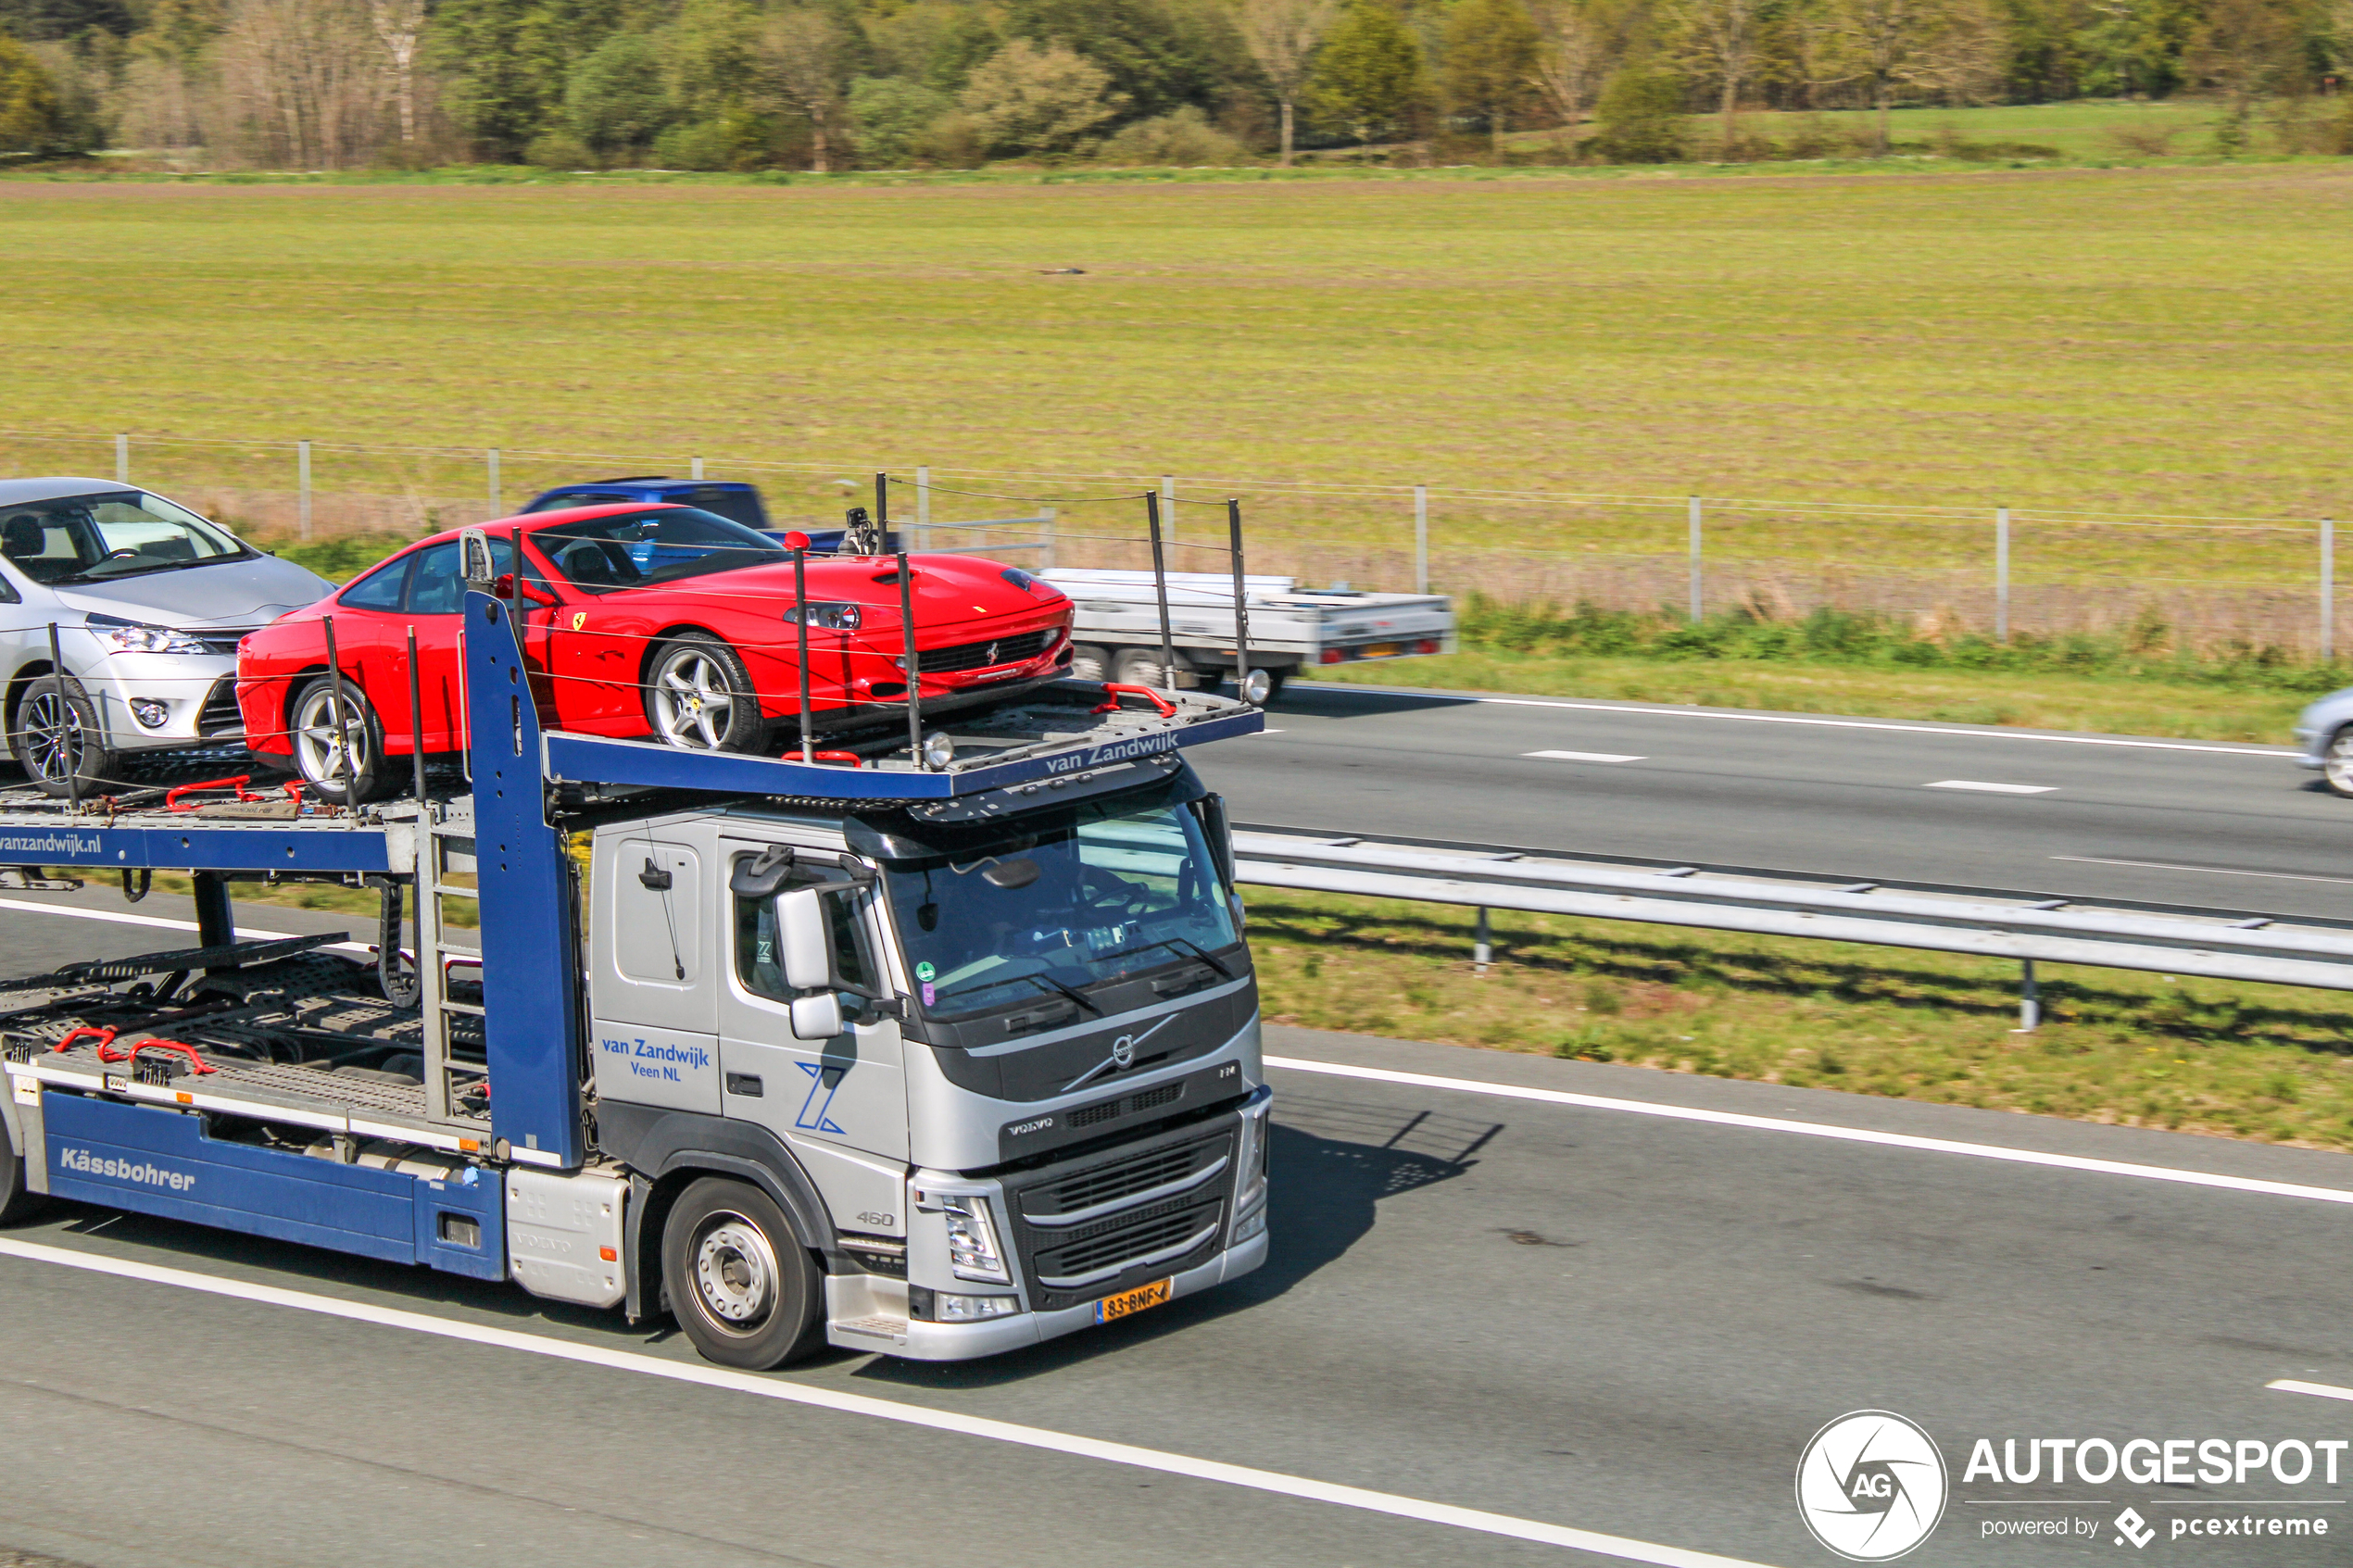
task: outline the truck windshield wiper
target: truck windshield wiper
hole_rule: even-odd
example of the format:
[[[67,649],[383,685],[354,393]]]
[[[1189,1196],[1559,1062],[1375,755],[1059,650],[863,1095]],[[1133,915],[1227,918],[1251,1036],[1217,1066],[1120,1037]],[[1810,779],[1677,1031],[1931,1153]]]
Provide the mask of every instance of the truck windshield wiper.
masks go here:
[[[1097,1016],[1103,1016],[1104,1010],[1083,993],[1042,972],[1028,972],[1015,978],[1032,981],[1050,987],[1083,1006]]]
[[[1224,978],[1233,979],[1233,971],[1215,957],[1188,938],[1176,936],[1158,940],[1135,948],[1122,949],[1126,952],[1143,952],[1157,947],[1166,947],[1188,951]]]

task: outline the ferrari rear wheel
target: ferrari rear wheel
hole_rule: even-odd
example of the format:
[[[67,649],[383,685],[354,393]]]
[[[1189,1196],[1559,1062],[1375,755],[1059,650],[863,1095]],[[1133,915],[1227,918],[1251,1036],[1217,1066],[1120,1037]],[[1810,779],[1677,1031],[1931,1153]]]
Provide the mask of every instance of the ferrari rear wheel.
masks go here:
[[[643,692],[646,717],[656,739],[682,749],[757,753],[764,748],[769,733],[749,671],[736,650],[707,633],[689,633],[667,641],[655,649]]]

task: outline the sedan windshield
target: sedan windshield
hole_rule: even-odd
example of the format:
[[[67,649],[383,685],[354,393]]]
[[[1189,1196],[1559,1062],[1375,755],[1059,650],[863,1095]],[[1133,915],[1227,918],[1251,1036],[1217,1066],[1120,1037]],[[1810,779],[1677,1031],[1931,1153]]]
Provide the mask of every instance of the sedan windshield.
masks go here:
[[[533,531],[531,538],[558,571],[573,586],[593,593],[662,583],[754,565],[785,562],[790,558],[775,541],[729,520],[695,508],[667,508],[553,524]]]
[[[139,491],[123,490],[21,504],[0,509],[0,555],[35,582],[49,584],[100,582],[131,575],[206,565],[223,560],[251,558],[253,552],[232,535],[192,512],[160,497]]]
[[[1238,943],[1233,916],[1201,826],[1189,808],[1159,798],[1141,805],[1130,798],[1081,804],[1058,816],[1058,825],[975,847],[947,858],[886,862],[886,879],[894,915],[927,1014],[944,1019],[1067,990],[1076,992],[1134,973],[1221,952]],[[1236,967],[1230,958],[1212,967]]]

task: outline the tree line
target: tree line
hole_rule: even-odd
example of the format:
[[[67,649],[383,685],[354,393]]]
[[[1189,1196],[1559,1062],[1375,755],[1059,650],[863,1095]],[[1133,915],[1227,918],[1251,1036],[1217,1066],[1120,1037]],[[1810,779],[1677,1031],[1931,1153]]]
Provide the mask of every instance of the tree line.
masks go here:
[[[1302,149],[1386,148],[1393,158],[1664,161],[1689,157],[1818,156],[1829,148],[1773,147],[1743,131],[1744,109],[1876,108],[1868,150],[1888,151],[1891,107],[2212,93],[2224,107],[2218,139],[2244,142],[2263,107],[2330,91],[2353,58],[2353,0],[0,0],[0,153],[47,157],[127,148],[195,167],[320,169],[488,163],[720,169],[974,167],[997,159],[1189,165],[1293,160]]]

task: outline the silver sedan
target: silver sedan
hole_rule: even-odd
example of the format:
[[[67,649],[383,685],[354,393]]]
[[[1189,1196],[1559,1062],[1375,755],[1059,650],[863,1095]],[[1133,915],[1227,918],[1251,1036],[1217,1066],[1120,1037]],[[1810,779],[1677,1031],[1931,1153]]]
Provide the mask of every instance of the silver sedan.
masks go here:
[[[234,690],[236,646],[242,635],[332,591],[333,585],[305,568],[256,550],[221,527],[153,493],[94,479],[59,477],[0,481],[0,717],[6,717],[0,748],[51,795],[94,794],[120,786],[120,759],[126,753],[235,743],[245,738]]]

